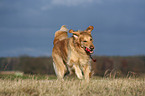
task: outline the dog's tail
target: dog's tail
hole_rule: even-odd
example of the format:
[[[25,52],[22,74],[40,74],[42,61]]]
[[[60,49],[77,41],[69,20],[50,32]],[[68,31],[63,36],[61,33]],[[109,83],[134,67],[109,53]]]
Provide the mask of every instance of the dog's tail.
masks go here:
[[[56,31],[55,36],[53,43],[54,44],[58,43],[57,42],[62,40],[68,38],[67,30],[68,32],[68,30],[64,24],[63,26],[61,26],[60,30]]]

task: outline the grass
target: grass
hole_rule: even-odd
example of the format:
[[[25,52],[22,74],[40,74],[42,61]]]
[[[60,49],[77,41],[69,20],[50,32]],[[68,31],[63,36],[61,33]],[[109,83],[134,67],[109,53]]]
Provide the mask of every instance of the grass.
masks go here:
[[[88,83],[83,80],[79,80],[75,78],[65,78],[65,80],[63,81],[56,80],[56,77],[54,76],[36,75],[26,75],[19,77],[21,76],[6,75],[4,76],[0,75],[0,96],[145,96],[145,78],[130,78],[132,79],[124,78],[119,78],[115,79],[96,77],[92,78],[89,83]]]
[[[0,79],[5,80],[15,80],[24,79],[22,80],[29,79],[33,80],[31,79],[36,80],[44,80],[49,79],[47,80],[56,79],[56,76],[51,75],[47,76],[49,75],[32,75],[28,74],[22,75],[14,75],[16,74],[6,75],[0,74]]]

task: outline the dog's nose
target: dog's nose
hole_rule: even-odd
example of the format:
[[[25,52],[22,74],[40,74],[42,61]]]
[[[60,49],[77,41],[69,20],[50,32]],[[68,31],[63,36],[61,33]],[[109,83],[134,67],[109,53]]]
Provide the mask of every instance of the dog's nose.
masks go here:
[[[90,46],[90,49],[93,50],[94,48],[94,46]]]

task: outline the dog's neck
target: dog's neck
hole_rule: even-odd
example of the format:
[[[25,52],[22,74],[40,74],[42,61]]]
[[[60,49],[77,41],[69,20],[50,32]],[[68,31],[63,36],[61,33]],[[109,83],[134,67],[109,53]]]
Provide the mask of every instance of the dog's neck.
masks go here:
[[[73,47],[75,51],[83,56],[89,56],[91,54],[86,53],[85,49],[77,42],[75,41],[73,37],[71,39],[73,43],[72,42],[73,46]]]

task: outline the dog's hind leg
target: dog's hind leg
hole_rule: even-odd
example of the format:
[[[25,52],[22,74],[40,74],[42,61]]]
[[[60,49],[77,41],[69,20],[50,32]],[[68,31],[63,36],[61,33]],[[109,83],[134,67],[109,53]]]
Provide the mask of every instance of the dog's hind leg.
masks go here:
[[[53,57],[53,62],[54,60],[53,64],[55,71],[56,74],[58,79],[63,79],[64,76],[67,71],[67,69],[64,63],[62,58],[60,56],[56,55],[54,56]]]

